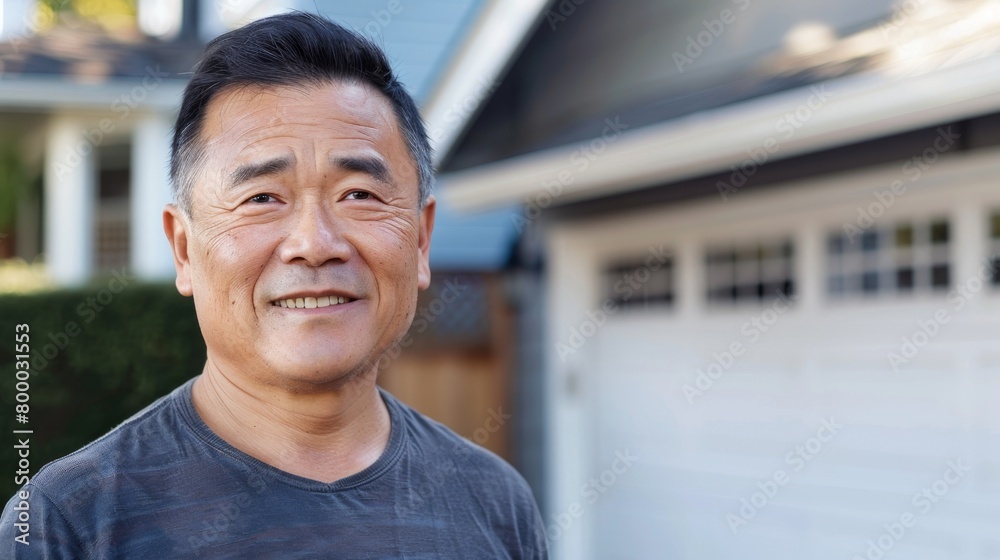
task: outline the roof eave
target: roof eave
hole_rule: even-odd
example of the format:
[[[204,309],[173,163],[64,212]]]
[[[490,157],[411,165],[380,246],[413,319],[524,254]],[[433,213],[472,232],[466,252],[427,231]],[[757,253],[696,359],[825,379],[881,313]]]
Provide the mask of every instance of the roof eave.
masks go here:
[[[126,107],[130,110],[140,109],[163,112],[175,111],[188,80],[165,77],[152,68],[147,75],[127,78],[112,78],[95,83],[73,82],[62,76],[32,76],[28,75],[6,76],[0,81],[0,108],[30,111],[46,111],[55,108],[65,109],[114,111],[118,107]]]
[[[529,38],[529,34],[549,4],[549,0],[488,0],[470,27],[424,104],[424,117],[434,153],[436,166],[449,153],[455,142],[474,117],[492,92],[506,70]]]
[[[553,205],[591,199],[742,167],[751,174],[758,164],[771,161],[1000,110],[1000,54],[971,62],[915,76],[901,77],[874,73],[846,77],[636,129],[627,129],[628,123],[619,123],[620,135],[610,131],[603,142],[596,140],[588,156],[588,142],[545,150],[441,176],[439,180],[441,194],[458,210],[484,210],[551,196]]]

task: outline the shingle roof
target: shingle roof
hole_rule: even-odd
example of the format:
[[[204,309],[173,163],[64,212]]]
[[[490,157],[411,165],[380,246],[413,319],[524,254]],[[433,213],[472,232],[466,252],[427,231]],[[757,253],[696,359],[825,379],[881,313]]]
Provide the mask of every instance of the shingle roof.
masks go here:
[[[68,21],[44,33],[25,37],[16,37],[0,44],[0,81],[25,77],[56,76],[86,83],[94,83],[116,78],[143,77],[153,68],[177,78],[189,72],[199,58],[205,45],[196,40],[181,40],[166,42],[148,37],[137,30],[111,35],[95,23]]]

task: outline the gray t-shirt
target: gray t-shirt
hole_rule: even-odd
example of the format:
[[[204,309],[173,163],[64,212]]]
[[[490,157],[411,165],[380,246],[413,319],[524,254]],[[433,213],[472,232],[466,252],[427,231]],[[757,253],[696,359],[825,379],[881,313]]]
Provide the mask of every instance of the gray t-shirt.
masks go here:
[[[9,501],[0,520],[0,558],[89,559],[233,558],[412,559],[547,559],[544,527],[531,493],[523,478],[501,459],[381,392],[392,420],[388,446],[376,462],[359,473],[328,484],[283,472],[232,447],[211,431],[194,410],[191,399],[192,379],[90,445],[41,469],[20,492],[29,492],[27,526],[16,526],[25,508],[17,494]]]

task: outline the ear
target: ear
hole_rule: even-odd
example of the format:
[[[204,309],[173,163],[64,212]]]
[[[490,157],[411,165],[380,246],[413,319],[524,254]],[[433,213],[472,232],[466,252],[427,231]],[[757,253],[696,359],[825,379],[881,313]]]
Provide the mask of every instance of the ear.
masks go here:
[[[188,250],[189,227],[187,219],[176,205],[168,203],[163,212],[163,228],[171,246],[176,272],[175,284],[180,294],[189,297],[194,293],[191,281],[191,272]]]
[[[419,254],[418,267],[418,288],[422,290],[429,288],[431,276],[429,260],[430,247],[435,215],[436,205],[436,200],[434,196],[430,195],[420,212],[418,245]]]

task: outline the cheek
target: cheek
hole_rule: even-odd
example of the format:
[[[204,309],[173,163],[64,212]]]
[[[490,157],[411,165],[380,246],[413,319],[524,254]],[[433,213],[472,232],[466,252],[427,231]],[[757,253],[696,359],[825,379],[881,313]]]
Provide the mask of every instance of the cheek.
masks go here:
[[[414,305],[412,301],[417,293],[417,275],[418,253],[416,236],[401,235],[397,228],[387,227],[373,228],[351,240],[369,269],[377,286],[380,299],[387,303],[392,303],[393,313],[401,313]]]
[[[373,259],[378,259],[378,263],[370,263],[373,267],[377,264],[404,268],[416,262],[415,258],[418,252],[418,232],[416,226],[408,220],[398,217],[392,219],[366,224],[367,227],[359,228],[356,235],[350,241],[362,252],[366,252],[371,255]]]
[[[199,282],[205,291],[212,295],[212,304],[234,307],[239,304],[239,298],[244,298],[251,303],[254,286],[266,260],[261,248],[260,238],[257,236],[258,243],[253,243],[254,237],[250,232],[235,231],[231,230],[220,234],[199,245],[194,255],[200,262],[194,263],[199,273]]]
[[[369,264],[375,273],[377,278],[384,279],[400,287],[416,283],[417,265],[417,247],[415,241],[392,237],[372,246],[369,250]]]

